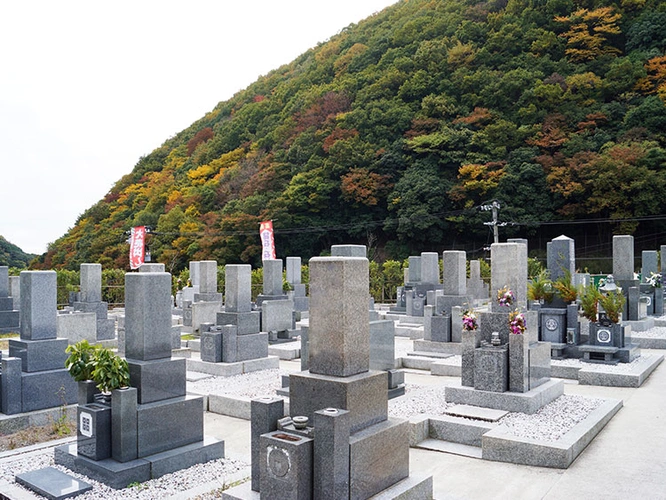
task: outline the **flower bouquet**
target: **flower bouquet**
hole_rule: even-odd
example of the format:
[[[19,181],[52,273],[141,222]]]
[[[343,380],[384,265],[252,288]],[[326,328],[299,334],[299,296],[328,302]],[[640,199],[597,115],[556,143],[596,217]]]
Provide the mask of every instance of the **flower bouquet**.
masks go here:
[[[523,334],[526,328],[524,315],[520,312],[516,310],[511,312],[509,316],[509,324],[510,330],[512,334]]]
[[[468,331],[473,331],[478,329],[478,321],[476,316],[471,309],[463,310],[462,317],[462,324],[463,330]]]
[[[515,300],[515,297],[512,291],[506,286],[497,291],[497,299],[500,306],[508,306],[512,305]]]

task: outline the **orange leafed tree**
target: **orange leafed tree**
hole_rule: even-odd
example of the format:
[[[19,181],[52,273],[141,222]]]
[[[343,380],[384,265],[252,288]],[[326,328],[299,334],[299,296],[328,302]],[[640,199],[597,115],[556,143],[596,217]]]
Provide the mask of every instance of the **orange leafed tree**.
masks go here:
[[[613,11],[613,7],[602,7],[591,11],[587,9],[580,9],[569,16],[556,16],[554,21],[569,25],[569,30],[559,35],[567,39],[566,55],[573,61],[578,62],[588,61],[605,54],[619,54],[620,50],[607,43],[609,36],[619,34],[620,30],[617,24],[622,15]]]

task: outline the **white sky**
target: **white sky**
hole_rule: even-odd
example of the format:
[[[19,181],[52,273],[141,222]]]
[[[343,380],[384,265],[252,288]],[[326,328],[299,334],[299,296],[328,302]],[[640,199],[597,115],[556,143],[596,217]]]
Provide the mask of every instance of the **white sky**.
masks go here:
[[[48,244],[64,234],[85,210],[102,198],[121,177],[130,172],[140,157],[147,154],[243,88],[340,31],[398,0],[215,0],[118,0],[111,2],[72,0],[9,0],[0,3],[0,235],[29,253],[45,253]]]

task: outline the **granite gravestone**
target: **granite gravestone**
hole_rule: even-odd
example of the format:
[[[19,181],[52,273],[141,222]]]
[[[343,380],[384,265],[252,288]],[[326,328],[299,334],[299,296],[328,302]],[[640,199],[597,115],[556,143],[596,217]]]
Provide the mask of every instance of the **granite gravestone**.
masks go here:
[[[86,338],[93,344],[97,341],[110,340],[115,338],[115,320],[108,317],[108,303],[102,300],[102,268],[101,264],[89,263],[84,263],[80,265],[80,292],[79,301],[73,303],[74,311],[84,313],[95,313],[96,327],[94,334],[94,338],[87,338],[83,331],[77,338]]]
[[[56,325],[57,305],[56,271],[24,271],[20,273],[21,283],[20,339],[9,339],[9,357],[2,359],[2,370],[0,375],[1,399],[2,413],[11,414],[22,413],[60,406],[64,403],[71,404],[77,401],[78,393],[77,386],[64,366],[67,355],[65,351],[68,344],[67,339],[57,338],[57,329]]]
[[[111,431],[111,457],[85,456],[78,452],[76,445],[64,445],[55,449],[54,458],[56,463],[81,472],[114,488],[123,488],[133,482],[141,482],[197,464],[224,456],[224,442],[209,439],[204,443],[203,424],[203,397],[186,394],[185,359],[171,359],[171,275],[167,273],[128,273],[125,280],[126,330],[125,350],[130,372],[130,388],[113,390],[111,398],[110,421],[104,425]],[[93,409],[86,405],[80,409],[79,415],[91,414]],[[92,437],[102,431],[87,431]],[[86,422],[86,418],[80,418],[79,425]]]
[[[351,257],[317,257],[310,261],[311,310],[309,371],[290,375],[290,419],[275,422],[274,418],[281,408],[269,411],[267,407],[276,404],[270,400],[254,400],[252,410],[252,429],[253,457],[259,456],[259,467],[253,466],[252,490],[259,490],[260,498],[311,498],[326,499],[349,498],[369,498],[392,486],[396,487],[409,477],[409,430],[407,421],[388,418],[386,383],[386,372],[369,371],[370,357],[369,326],[367,311],[368,281],[368,259]],[[403,498],[432,498],[432,478],[425,478],[404,486],[404,491],[395,492]],[[253,494],[244,485],[223,492],[225,499],[248,498]]]
[[[5,332],[17,332],[19,328],[19,311],[14,308],[14,300],[12,296],[10,296],[10,280],[8,274],[8,266],[0,266],[0,333]]]

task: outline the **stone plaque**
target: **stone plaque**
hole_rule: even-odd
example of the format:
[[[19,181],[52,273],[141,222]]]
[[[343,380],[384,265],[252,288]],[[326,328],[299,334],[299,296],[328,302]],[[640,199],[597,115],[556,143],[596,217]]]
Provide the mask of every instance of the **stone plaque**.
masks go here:
[[[268,452],[268,464],[270,472],[277,477],[283,477],[287,475],[291,467],[289,453],[285,450],[275,447],[269,447]]]

